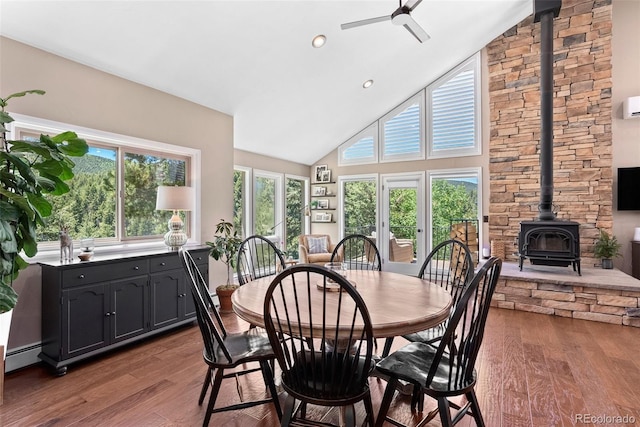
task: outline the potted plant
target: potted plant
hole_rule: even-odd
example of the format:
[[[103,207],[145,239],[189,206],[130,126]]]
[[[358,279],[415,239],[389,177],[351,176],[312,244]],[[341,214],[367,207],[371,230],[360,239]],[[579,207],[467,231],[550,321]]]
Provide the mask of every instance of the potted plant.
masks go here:
[[[602,269],[613,269],[613,258],[620,255],[619,251],[622,245],[617,240],[616,236],[611,236],[604,230],[600,230],[600,235],[594,247],[594,255],[602,260]]]
[[[220,312],[232,312],[231,301],[231,295],[239,286],[233,283],[232,278],[233,270],[236,264],[236,255],[243,240],[238,235],[232,223],[226,221],[222,218],[216,226],[216,231],[213,240],[205,243],[211,247],[210,252],[210,256],[216,260],[220,260],[225,264],[227,272],[227,279],[226,284],[217,286],[216,293],[220,302]]]
[[[44,95],[43,90],[30,90],[16,93],[0,99],[0,179],[2,183],[0,190],[0,312],[0,316],[9,316],[16,304],[18,296],[12,286],[20,271],[29,265],[21,256],[34,257],[38,251],[36,231],[39,226],[44,226],[44,218],[52,214],[52,205],[45,199],[44,194],[59,195],[69,192],[69,187],[65,182],[74,176],[73,171],[74,163],[68,156],[82,156],[88,152],[88,144],[73,132],[67,131],[52,137],[41,134],[38,141],[14,140],[7,139],[7,125],[15,120],[5,110],[10,99],[32,94]],[[6,342],[0,342],[0,346],[6,346]]]

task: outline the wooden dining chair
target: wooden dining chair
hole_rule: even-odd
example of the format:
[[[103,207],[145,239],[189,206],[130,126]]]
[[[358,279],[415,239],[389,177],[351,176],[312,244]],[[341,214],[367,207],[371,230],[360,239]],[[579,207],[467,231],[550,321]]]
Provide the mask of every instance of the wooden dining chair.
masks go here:
[[[207,373],[201,391],[198,404],[202,405],[212,378],[211,390],[203,425],[208,426],[212,413],[240,409],[265,404],[274,403],[279,419],[282,414],[271,366],[275,360],[275,356],[267,335],[258,328],[253,328],[246,332],[231,334],[227,332],[221,317],[209,294],[208,287],[195,262],[187,250],[180,248],[179,253],[190,287],[195,304],[198,323],[204,343],[203,358],[207,366]],[[227,406],[214,408],[223,379],[236,378],[256,371],[261,371],[266,386],[269,390],[271,396],[267,399],[245,401]],[[224,372],[233,369],[231,373]],[[259,366],[255,367],[255,361]]]
[[[388,378],[387,384],[375,425],[380,427],[386,420],[396,425],[403,425],[396,420],[389,419],[387,414],[399,381],[405,381],[412,384],[415,389],[438,400],[438,407],[419,423],[425,424],[439,413],[442,427],[452,427],[466,415],[472,415],[477,426],[485,426],[475,392],[476,377],[475,362],[482,342],[486,320],[492,296],[501,271],[502,261],[498,258],[492,257],[485,263],[459,297],[458,303],[447,325],[446,330],[437,347],[423,342],[412,342],[379,361],[375,368],[376,375]],[[461,407],[449,401],[449,397],[465,395],[467,403]],[[451,416],[450,408],[456,410],[455,416]]]
[[[353,234],[345,237],[337,244],[333,251],[331,258],[331,263],[335,260],[339,260],[346,264],[347,269],[352,270],[374,270],[381,271],[382,267],[381,259],[378,248],[373,240],[366,236],[359,234]]]
[[[264,306],[265,327],[282,371],[282,386],[287,395],[283,412],[282,426],[287,426],[294,422],[306,422],[306,404],[339,407],[346,426],[355,426],[355,403],[363,401],[366,412],[366,423],[373,427],[374,417],[368,380],[371,364],[373,334],[371,320],[363,299],[352,285],[342,276],[321,266],[303,264],[288,268],[275,277],[266,291]],[[301,403],[297,409],[296,400]]]
[[[452,313],[455,309],[457,301],[465,284],[469,283],[474,274],[473,263],[470,251],[466,244],[456,239],[452,239],[441,242],[430,252],[419,270],[418,277],[440,286],[451,293],[452,301]],[[414,342],[437,343],[443,335],[447,325],[446,321],[432,328],[403,336],[407,341]],[[393,340],[393,338],[387,338],[382,356],[384,357],[389,354]]]
[[[252,235],[244,240],[241,244],[238,251],[236,266],[236,270],[239,284],[242,285],[258,278],[274,275],[286,267],[284,258],[281,251],[275,245],[271,240],[259,235]]]

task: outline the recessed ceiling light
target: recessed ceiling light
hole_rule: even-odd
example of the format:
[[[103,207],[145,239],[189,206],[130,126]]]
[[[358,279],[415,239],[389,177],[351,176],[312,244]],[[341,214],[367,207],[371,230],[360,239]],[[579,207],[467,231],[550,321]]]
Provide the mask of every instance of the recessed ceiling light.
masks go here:
[[[326,36],[324,35],[316,35],[312,40],[312,46],[315,48],[319,48],[323,46],[326,42]]]
[[[362,86],[366,89],[367,88],[371,87],[373,84],[374,83],[373,80],[369,79],[370,80],[365,81]]]

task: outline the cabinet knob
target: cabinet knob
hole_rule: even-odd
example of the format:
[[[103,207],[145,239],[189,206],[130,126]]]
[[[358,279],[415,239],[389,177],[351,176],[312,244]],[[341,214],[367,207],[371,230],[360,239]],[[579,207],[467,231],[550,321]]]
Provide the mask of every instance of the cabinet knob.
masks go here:
[[[83,274],[81,274],[77,277],[80,279],[84,279],[85,277],[85,275]]]
[[[139,270],[139,266],[135,266],[134,269],[135,270]]]
[[[160,264],[161,266],[165,266],[167,264],[165,262],[161,262]]]
[[[112,313],[108,312],[104,315],[108,317],[109,316],[111,316],[111,314]]]

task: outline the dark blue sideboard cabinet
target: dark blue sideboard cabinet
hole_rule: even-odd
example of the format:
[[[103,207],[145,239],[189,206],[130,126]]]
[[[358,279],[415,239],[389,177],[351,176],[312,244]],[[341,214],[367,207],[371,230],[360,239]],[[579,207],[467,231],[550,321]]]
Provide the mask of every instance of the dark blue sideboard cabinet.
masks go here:
[[[129,255],[109,256],[96,256],[90,261],[40,263],[42,270],[42,352],[38,357],[54,369],[57,375],[64,375],[70,364],[195,320],[195,308],[185,273],[177,252],[160,250]],[[189,249],[204,277],[208,280],[208,247],[197,246]]]

